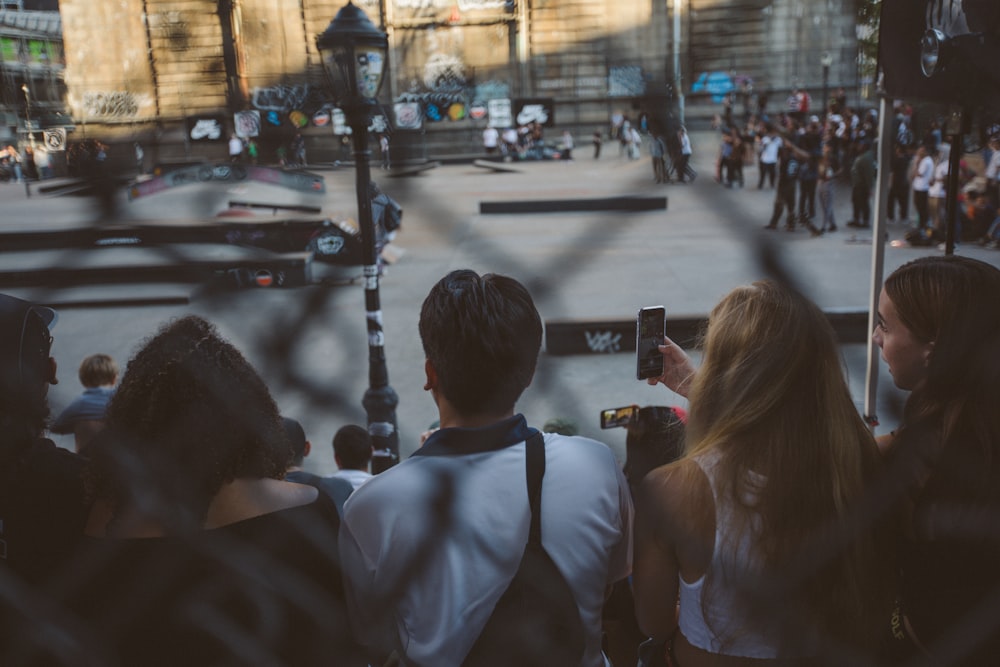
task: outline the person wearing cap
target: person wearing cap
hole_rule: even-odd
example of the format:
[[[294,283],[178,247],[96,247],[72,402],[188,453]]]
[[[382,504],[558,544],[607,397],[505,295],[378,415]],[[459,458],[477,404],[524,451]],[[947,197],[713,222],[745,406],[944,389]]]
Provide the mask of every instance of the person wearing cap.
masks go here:
[[[49,412],[48,386],[57,383],[55,359],[50,355],[52,340],[51,330],[57,318],[54,310],[0,293],[0,564],[0,568],[13,573],[29,583],[40,582],[59,566],[81,539],[88,510],[84,497],[82,474],[84,460],[74,453],[60,448],[44,435]]]

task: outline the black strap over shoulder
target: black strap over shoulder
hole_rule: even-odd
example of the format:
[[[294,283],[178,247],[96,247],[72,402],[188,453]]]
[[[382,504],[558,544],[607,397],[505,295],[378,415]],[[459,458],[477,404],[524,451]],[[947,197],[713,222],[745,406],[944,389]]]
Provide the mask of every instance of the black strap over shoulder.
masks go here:
[[[541,546],[541,527],[540,523],[541,513],[540,509],[542,482],[545,471],[545,461],[544,438],[541,432],[535,432],[526,442],[526,468],[528,496],[531,514],[531,521],[529,533],[529,543]]]
[[[545,445],[542,433],[535,432],[526,439],[526,479],[531,517],[529,535],[517,572],[497,603],[489,619],[463,663],[463,667],[543,667],[579,665],[584,654],[586,635],[572,589],[541,544],[541,493],[545,467]]]

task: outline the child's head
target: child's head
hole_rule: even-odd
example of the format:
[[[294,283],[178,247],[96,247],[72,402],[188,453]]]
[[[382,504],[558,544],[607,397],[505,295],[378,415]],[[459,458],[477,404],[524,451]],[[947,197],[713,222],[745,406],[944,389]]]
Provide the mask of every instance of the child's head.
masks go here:
[[[113,358],[105,354],[96,354],[86,357],[81,364],[79,370],[79,380],[84,387],[91,388],[115,384],[119,373],[119,367]]]

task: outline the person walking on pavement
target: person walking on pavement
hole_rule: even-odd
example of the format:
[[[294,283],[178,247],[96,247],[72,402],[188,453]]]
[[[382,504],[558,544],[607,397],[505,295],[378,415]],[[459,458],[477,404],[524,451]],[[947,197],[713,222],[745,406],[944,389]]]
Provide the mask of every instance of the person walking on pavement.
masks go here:
[[[229,145],[228,150],[231,163],[238,163],[242,162],[242,158],[244,147],[243,142],[237,135],[232,134],[229,140]]]
[[[834,198],[835,184],[841,173],[835,154],[831,145],[827,144],[823,146],[823,152],[818,164],[818,194],[823,217],[820,228],[810,227],[810,231],[816,236],[821,235],[826,231],[833,232],[837,230],[834,213]]]
[[[677,179],[679,183],[684,183],[687,178],[693,183],[697,175],[693,168],[689,164],[690,158],[692,154],[692,147],[690,138],[685,127],[682,126],[678,131],[678,137],[680,144],[680,159],[676,169]]]
[[[783,212],[787,212],[786,225],[786,231],[795,231],[795,203],[798,174],[801,161],[808,159],[808,154],[789,141],[782,140],[782,145],[779,151],[779,159],[778,180],[776,188],[774,207],[770,222],[766,225],[764,229],[775,230]]]
[[[666,148],[662,136],[654,135],[650,141],[650,151],[654,177],[654,181],[659,184],[669,182],[666,172],[666,165],[665,156]]]
[[[853,219],[847,223],[847,227],[860,228],[868,228],[871,211],[870,201],[872,188],[876,174],[876,166],[871,142],[864,138],[859,144],[860,152],[852,163],[851,172]]]
[[[925,145],[919,148],[914,159],[915,165],[912,181],[913,198],[918,220],[918,228],[922,230],[928,226],[929,216],[929,206],[928,193],[934,173],[934,161],[933,156],[937,151]]]

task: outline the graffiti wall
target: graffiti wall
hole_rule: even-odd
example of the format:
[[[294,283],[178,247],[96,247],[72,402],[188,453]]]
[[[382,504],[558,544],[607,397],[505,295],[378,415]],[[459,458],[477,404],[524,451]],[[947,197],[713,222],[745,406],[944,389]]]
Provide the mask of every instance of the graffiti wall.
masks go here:
[[[508,99],[511,95],[508,64],[509,47],[506,26],[461,26],[399,31],[394,55],[399,63],[406,63],[406,68],[397,68],[397,95],[393,103],[407,105],[401,108],[408,119],[412,119],[412,107],[418,108],[421,121],[431,124],[471,120],[486,121],[489,101],[499,99]],[[430,9],[434,6],[431,0],[422,0]],[[418,0],[404,0],[415,4]]]

